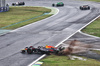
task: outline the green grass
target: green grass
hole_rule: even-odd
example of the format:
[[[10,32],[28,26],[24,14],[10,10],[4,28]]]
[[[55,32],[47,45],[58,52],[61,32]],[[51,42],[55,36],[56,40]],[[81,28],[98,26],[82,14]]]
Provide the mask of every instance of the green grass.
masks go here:
[[[97,20],[93,22],[85,28],[82,30],[82,32],[92,35],[100,37],[100,18],[97,19]]]
[[[43,14],[44,13],[52,11],[50,10],[52,9],[48,9],[43,7],[10,7],[10,10],[8,12],[4,12],[0,13],[0,28],[5,26],[13,24],[19,22],[30,19],[30,18],[34,18],[35,17]],[[23,26],[37,21],[48,17],[52,15],[46,15],[41,17],[25,22],[21,23],[17,25],[15,25],[4,29],[15,29],[19,27],[22,27]]]
[[[43,63],[44,61],[43,65],[40,66],[100,66],[100,62],[93,59],[89,59],[85,61],[81,61],[76,59],[77,60],[68,60],[68,57],[66,56],[59,56],[51,55],[41,60]]]

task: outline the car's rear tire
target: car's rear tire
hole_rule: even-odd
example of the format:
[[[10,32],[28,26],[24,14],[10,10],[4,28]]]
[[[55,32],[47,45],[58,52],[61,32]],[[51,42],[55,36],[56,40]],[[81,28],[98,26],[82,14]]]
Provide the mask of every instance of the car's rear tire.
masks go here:
[[[27,51],[28,54],[32,54],[33,53],[32,49],[28,48]]]
[[[12,3],[12,7],[13,6],[16,4]]]
[[[25,5],[24,1],[23,4],[24,5]]]
[[[90,7],[88,7],[88,10],[90,10]]]

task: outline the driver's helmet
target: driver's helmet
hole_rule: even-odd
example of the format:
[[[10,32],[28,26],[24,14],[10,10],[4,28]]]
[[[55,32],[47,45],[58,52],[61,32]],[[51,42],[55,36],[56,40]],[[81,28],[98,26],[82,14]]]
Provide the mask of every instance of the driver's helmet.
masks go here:
[[[29,49],[27,48],[29,47],[25,47],[25,50]]]

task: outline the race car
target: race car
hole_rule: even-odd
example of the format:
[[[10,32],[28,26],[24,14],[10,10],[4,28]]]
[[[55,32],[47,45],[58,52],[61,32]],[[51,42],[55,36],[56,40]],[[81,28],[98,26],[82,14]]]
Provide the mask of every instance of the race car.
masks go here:
[[[26,49],[21,50],[21,53],[26,53],[30,54],[34,53],[38,53],[41,54],[39,53],[44,54],[48,54],[49,55],[51,53],[57,54],[59,51],[60,50],[52,46],[48,46],[42,47],[44,46],[38,46],[38,48],[35,48],[32,46],[29,47],[24,48]]]
[[[64,6],[64,3],[63,2],[59,2],[55,4],[53,2],[52,6],[55,7],[53,6],[59,7],[60,6]]]
[[[26,4],[23,2],[15,2],[17,3],[12,3],[12,6],[24,5]]]
[[[88,5],[84,5],[79,7],[81,8],[79,9],[84,10],[90,10],[90,6]]]

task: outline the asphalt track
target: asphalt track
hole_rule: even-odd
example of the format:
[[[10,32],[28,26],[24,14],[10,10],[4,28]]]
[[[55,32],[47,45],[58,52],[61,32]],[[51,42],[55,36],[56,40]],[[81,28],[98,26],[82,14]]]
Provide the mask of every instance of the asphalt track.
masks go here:
[[[36,54],[29,55],[27,54],[21,54],[20,51],[22,49],[27,46],[28,46],[32,45],[36,47],[41,45],[43,46],[47,45],[51,45],[55,46],[60,42],[76,32],[91,21],[91,20],[95,18],[99,15],[100,15],[100,9],[99,11],[100,5],[98,3],[81,1],[75,1],[69,0],[71,1],[65,0],[67,1],[63,0],[22,0],[20,1],[25,1],[26,5],[24,6],[45,6],[52,7],[51,4],[54,3],[61,1],[65,3],[65,6],[63,7],[56,7],[59,9],[59,13],[56,15],[47,19],[42,20],[32,24],[19,28],[13,31],[6,34],[0,36],[0,66],[26,66],[36,59],[42,55]],[[83,4],[87,4],[91,6],[91,10],[81,11],[79,8],[80,5],[85,5]],[[7,1],[10,5],[13,2],[19,1],[17,0],[8,0]]]

